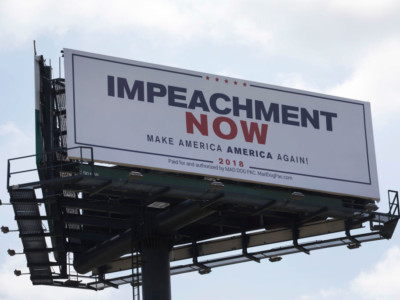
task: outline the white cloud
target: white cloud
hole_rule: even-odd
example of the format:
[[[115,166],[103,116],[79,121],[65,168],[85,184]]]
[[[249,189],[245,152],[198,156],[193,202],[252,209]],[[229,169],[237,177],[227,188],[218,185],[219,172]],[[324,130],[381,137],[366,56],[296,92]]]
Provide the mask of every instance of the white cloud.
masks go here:
[[[58,1],[46,0],[31,1],[27,0],[0,1],[0,40],[2,50],[28,46],[34,39],[39,40],[49,38],[52,42],[56,40],[65,45],[67,37],[74,40],[88,41],[92,44],[108,43],[117,35],[119,39],[118,45],[127,49],[138,46],[147,48],[149,43],[153,44],[162,49],[173,47],[177,49],[198,44],[205,48],[210,43],[223,44],[228,52],[230,47],[242,47],[248,50],[249,54],[286,56],[307,61],[311,64],[323,66],[347,62],[360,52],[360,45],[372,45],[383,36],[398,34],[400,4],[394,0],[372,1],[356,1],[334,0],[329,1],[307,0],[259,1],[227,0],[215,1],[209,0],[197,1],[151,0],[147,1],[131,0],[115,0],[111,3],[104,0],[71,1],[63,0]],[[367,16],[360,19],[354,18],[354,13]]]
[[[360,58],[355,64],[353,73],[350,78],[341,84],[331,89],[328,93],[340,96],[362,100],[371,101],[373,114],[382,119],[392,115],[396,116],[400,108],[400,86],[397,79],[400,78],[400,61],[398,58],[400,51],[400,39],[391,39],[381,43],[375,47],[366,55]]]
[[[0,124],[0,169],[4,171],[0,173],[0,182],[5,183],[6,181],[7,160],[13,158],[34,154],[35,151],[33,138],[34,134],[33,132],[25,133],[16,125],[12,121],[4,124]],[[20,171],[35,167],[35,161],[33,157],[32,159],[18,160],[10,162],[11,171]],[[32,173],[23,173],[14,177],[18,177],[19,179],[32,177]],[[1,191],[0,193],[0,197],[5,197]]]
[[[103,38],[105,34],[125,33],[128,40],[134,32],[139,32],[142,37],[157,34],[158,38],[153,40],[163,39],[163,44],[167,38],[176,41],[196,41],[205,37],[220,41],[234,40],[243,43],[248,43],[267,46],[266,44],[270,38],[270,33],[256,24],[250,16],[242,15],[240,9],[240,1],[233,2],[229,1],[187,1],[183,2],[158,0],[142,1],[115,0],[111,5],[109,1],[101,0],[80,1],[76,0],[69,1],[63,0],[58,1],[44,0],[36,1],[17,0],[0,2],[0,42],[8,49],[23,46],[35,39],[39,39],[43,36],[63,36],[70,32],[74,32],[78,35],[90,35],[92,40]],[[129,44],[134,41],[125,41]],[[231,18],[235,22],[229,22]]]
[[[294,73],[282,73],[278,74],[278,78],[277,79],[280,85],[287,87],[304,90],[312,91],[317,92],[318,88],[317,87],[313,85],[304,78],[302,74],[296,73],[292,72]]]
[[[351,288],[354,293],[360,294],[364,299],[385,300],[398,299],[400,294],[400,286],[398,282],[400,275],[400,247],[396,246],[389,249],[385,254],[382,260],[378,262],[375,266],[369,270],[361,272],[353,281],[351,284]]]
[[[331,287],[331,288],[319,290],[314,294],[302,295],[300,296],[300,300],[332,300],[339,299],[346,300],[345,296],[346,292],[340,289]]]
[[[22,148],[26,148],[26,144],[32,144],[33,141],[31,137],[18,128],[13,122],[8,122],[4,124],[0,124],[0,139],[1,137],[4,142],[1,143],[7,143],[8,149],[11,148],[11,152],[15,153],[16,150],[22,150]],[[21,151],[17,151],[18,154]]]
[[[319,299],[330,300],[338,299],[347,300],[355,299],[364,300],[398,300],[400,293],[400,286],[398,283],[398,279],[400,275],[400,246],[393,246],[383,255],[382,259],[369,269],[361,272],[350,282],[348,286],[342,287],[330,287],[316,291],[313,293],[305,294],[300,296],[300,300],[321,300]]]
[[[354,0],[350,1],[344,0],[332,0],[327,3],[332,9],[352,14],[353,15],[362,17],[381,16],[391,14],[397,9],[399,8],[399,2],[396,0]]]

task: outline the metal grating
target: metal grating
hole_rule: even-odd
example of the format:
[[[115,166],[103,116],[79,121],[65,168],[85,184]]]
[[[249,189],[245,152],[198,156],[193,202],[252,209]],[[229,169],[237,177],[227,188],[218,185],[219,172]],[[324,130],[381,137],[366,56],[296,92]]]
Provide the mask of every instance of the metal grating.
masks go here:
[[[47,205],[57,203],[59,216],[54,212],[47,211],[49,219],[62,220],[62,232],[59,233],[64,240],[67,252],[79,252],[105,241],[112,240],[125,231],[133,226],[131,217],[140,220],[141,210],[134,198],[143,198],[143,192],[148,193],[151,192],[161,195],[163,201],[172,201],[178,199],[178,205],[181,198],[189,198],[189,195],[205,203],[220,205],[224,210],[220,211],[228,217],[217,219],[212,216],[203,220],[195,226],[207,228],[217,221],[216,230],[222,226],[235,227],[235,219],[229,219],[231,210],[234,213],[239,210],[244,219],[255,215],[259,219],[263,214],[270,215],[282,205],[279,200],[261,199],[259,194],[252,195],[249,190],[247,195],[244,188],[239,193],[231,192],[230,185],[226,183],[225,192],[207,190],[206,187],[196,190],[184,181],[146,180],[148,174],[139,181],[124,181],[122,184],[120,177],[114,180],[103,176],[79,175],[80,171],[57,179],[43,180],[9,187],[10,194],[29,267],[33,284],[41,284],[98,290],[133,282],[134,286],[141,285],[141,276],[139,267],[134,274],[118,277],[119,271],[132,270],[132,258],[126,255],[119,260],[105,263],[106,274],[99,272],[99,269],[94,269],[92,275],[83,277],[70,270],[64,275],[52,273],[48,252],[58,253],[58,248],[47,249],[38,203],[44,203]],[[193,262],[185,265],[174,265],[171,267],[171,275],[197,271],[205,275],[213,268],[298,253],[309,252],[330,247],[349,246],[360,243],[391,238],[399,217],[398,215],[355,210],[346,208],[340,210],[334,207],[325,206],[323,210],[314,204],[307,206],[297,201],[292,203],[286,200],[284,206],[286,210],[297,214],[297,227],[287,226],[292,223],[286,223],[286,227],[255,232],[247,234],[244,231],[241,235],[196,242],[197,251],[193,251],[193,244],[176,244],[171,252],[171,261],[174,263],[180,260],[193,259]],[[335,232],[345,232],[345,237],[300,244],[297,240]],[[39,187],[56,188],[61,191],[58,196],[43,199],[36,199],[34,189]],[[246,248],[292,241],[293,245],[249,253]],[[99,194],[113,194],[123,190],[130,199],[113,205],[112,198],[103,199],[104,196]],[[350,236],[350,230],[360,228],[364,222],[371,222],[371,232],[363,235]],[[309,216],[313,211],[320,212],[321,211],[327,215],[339,214],[336,218],[315,219],[310,223]],[[200,261],[198,258],[218,253],[221,256],[215,259]],[[298,210],[308,210],[304,222],[297,213]],[[233,256],[224,256],[232,250],[242,250],[242,253]],[[95,194],[95,197],[77,198],[77,193],[82,191],[83,195]],[[249,205],[244,205],[238,198],[245,198]],[[55,228],[50,228],[50,235],[56,235]],[[243,244],[243,234],[247,237],[246,245]],[[60,247],[60,244],[53,243],[53,247]],[[53,263],[61,269],[62,264]],[[259,203],[266,203],[261,209]],[[152,196],[148,204],[156,198]],[[84,163],[82,166],[85,167],[91,163]],[[94,172],[101,170],[94,167]],[[134,257],[140,262],[139,256]],[[397,206],[396,200],[392,206]],[[208,200],[203,200],[198,195]],[[39,236],[28,236],[34,234]],[[62,281],[56,279],[67,279]]]
[[[24,250],[27,260],[29,270],[31,275],[32,284],[53,284],[52,273],[50,267],[50,262],[46,242],[44,236],[27,236],[25,235],[37,234],[39,235],[44,233],[41,220],[40,219],[40,214],[34,190],[9,190],[10,196],[10,201],[13,207]],[[25,217],[29,217],[32,219],[22,219]]]
[[[209,272],[202,273],[205,267],[210,269],[241,263],[254,261],[254,259],[241,255],[234,255],[210,260],[206,260],[201,262],[184,265],[175,266],[171,267],[171,275],[177,275],[192,272],[199,272],[204,275]],[[261,260],[293,254],[302,253],[302,251],[293,246],[286,246],[288,247],[283,247],[249,253],[250,256]],[[301,244],[301,246],[310,251],[318,250],[335,247],[350,245],[353,241],[345,237],[341,238],[338,238]],[[132,277],[131,275],[107,280],[109,284],[105,283],[100,284],[96,282],[88,283],[89,286],[95,289],[102,289],[118,285],[127,284],[132,282]],[[368,242],[385,239],[379,232],[375,233],[371,233],[352,236],[361,242]]]

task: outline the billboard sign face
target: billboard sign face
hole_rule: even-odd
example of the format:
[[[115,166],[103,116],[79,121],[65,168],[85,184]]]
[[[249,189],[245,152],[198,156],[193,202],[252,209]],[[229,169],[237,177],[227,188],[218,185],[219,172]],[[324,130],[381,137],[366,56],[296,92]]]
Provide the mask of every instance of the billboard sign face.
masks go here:
[[[94,160],[109,163],[178,172],[305,189],[366,198],[379,199],[379,192],[369,103],[286,88],[221,76],[65,49],[68,147],[83,146],[94,147]],[[74,158],[80,157],[79,150],[69,150],[69,157]],[[88,152],[84,158],[91,159]]]

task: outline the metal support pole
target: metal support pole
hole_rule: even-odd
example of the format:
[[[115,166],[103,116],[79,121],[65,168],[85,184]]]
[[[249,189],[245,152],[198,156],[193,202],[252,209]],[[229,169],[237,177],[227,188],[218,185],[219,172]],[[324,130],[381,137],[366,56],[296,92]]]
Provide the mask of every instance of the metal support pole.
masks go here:
[[[141,244],[142,270],[142,284],[143,300],[171,300],[170,266],[169,255],[171,247],[171,241],[169,237],[155,236],[144,240]]]

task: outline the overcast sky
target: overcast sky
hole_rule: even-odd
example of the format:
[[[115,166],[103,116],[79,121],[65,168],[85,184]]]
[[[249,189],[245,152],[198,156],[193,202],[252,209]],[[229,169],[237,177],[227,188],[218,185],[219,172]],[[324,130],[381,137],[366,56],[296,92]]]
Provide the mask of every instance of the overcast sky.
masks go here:
[[[61,49],[69,48],[199,71],[351,98],[371,102],[381,198],[380,211],[387,212],[387,189],[399,189],[399,171],[400,85],[400,0],[282,0],[278,1],[264,0],[141,1],[67,0],[0,0],[0,86],[2,94],[0,116],[0,199],[8,203],[9,197],[6,188],[6,161],[12,157],[34,154],[33,40],[37,40],[37,52],[52,62],[55,75],[59,75],[58,64]],[[299,299],[303,300],[330,299],[372,299],[397,300],[400,294],[400,241],[398,230],[392,240],[363,244],[361,248],[350,251],[346,247],[317,251],[308,256],[300,254],[285,257],[281,262],[273,264],[265,261],[260,264],[250,263],[217,269],[208,275],[202,276],[196,273],[172,277],[172,299]],[[0,300],[41,299],[85,299],[94,294],[97,299],[130,298],[131,294],[130,286],[95,293],[48,287],[32,286],[27,276],[17,278],[13,274],[14,269],[27,270],[24,256],[10,257],[6,255],[7,248],[22,250],[22,245],[16,234],[0,235]],[[11,207],[3,205],[0,209],[1,224],[16,228]]]

